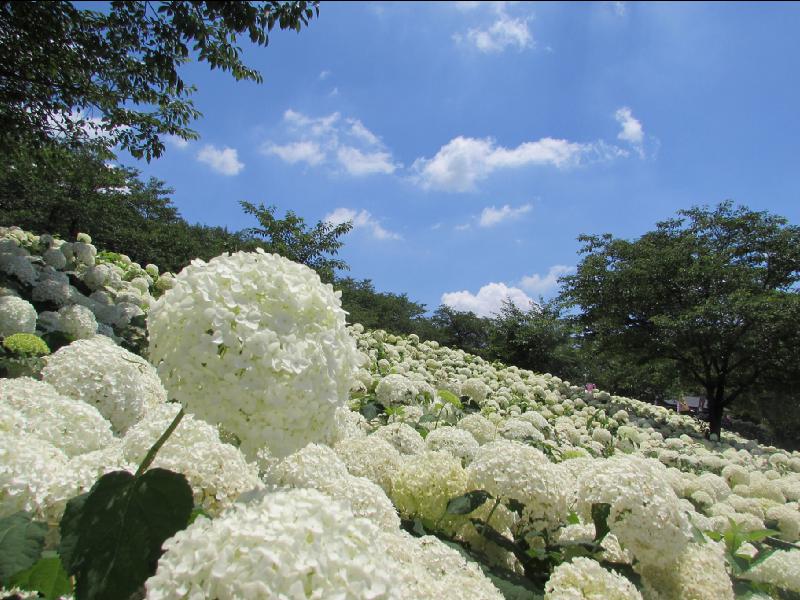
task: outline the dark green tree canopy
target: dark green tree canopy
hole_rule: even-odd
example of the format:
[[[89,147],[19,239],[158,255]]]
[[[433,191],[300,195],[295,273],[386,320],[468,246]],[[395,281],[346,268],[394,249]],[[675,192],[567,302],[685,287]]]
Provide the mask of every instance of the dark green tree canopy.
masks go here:
[[[240,232],[246,244],[262,246],[266,251],[279,254],[293,261],[304,264],[316,270],[325,282],[332,282],[335,269],[347,269],[345,261],[329,257],[336,255],[343,242],[338,239],[352,228],[352,222],[347,222],[336,225],[325,221],[320,221],[312,228],[307,227],[304,219],[290,210],[282,220],[275,217],[276,206],[265,207],[262,203],[257,206],[245,201],[240,202],[246,214],[254,216],[261,227],[251,227]]]
[[[177,0],[163,2],[113,1],[108,12],[78,9],[69,2],[0,2],[0,139],[6,148],[24,138],[44,143],[56,137],[83,144],[92,133],[102,133],[109,147],[118,144],[135,157],[150,160],[164,152],[161,136],[168,134],[194,140],[198,136],[188,125],[200,115],[189,97],[196,89],[183,80],[178,67],[190,60],[192,54],[212,68],[230,72],[238,80],[263,81],[259,72],[244,65],[237,41],[241,35],[257,45],[267,46],[273,26],[299,31],[318,11],[318,2],[222,2]]]
[[[723,409],[754,384],[793,367],[800,314],[800,297],[795,286],[800,278],[800,227],[789,225],[784,218],[723,203],[712,210],[706,207],[680,211],[678,217],[657,224],[657,229],[632,242],[608,236],[582,236],[584,257],[575,274],[565,278],[564,300],[582,310],[580,319],[585,335],[605,350],[635,358],[671,360],[686,384],[705,390],[709,403],[712,431],[718,433]]]

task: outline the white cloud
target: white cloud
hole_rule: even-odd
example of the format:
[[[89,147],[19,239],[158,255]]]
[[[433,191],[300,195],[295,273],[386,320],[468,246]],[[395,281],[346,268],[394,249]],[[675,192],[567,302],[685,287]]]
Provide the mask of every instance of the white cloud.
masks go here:
[[[292,164],[299,162],[305,162],[313,166],[319,164],[324,161],[325,155],[318,143],[311,141],[299,141],[281,146],[273,144],[262,146],[262,153],[276,155],[286,162]]]
[[[359,119],[351,118],[343,119],[338,112],[323,117],[311,117],[288,108],[284,114],[283,120],[290,135],[294,140],[284,144],[268,142],[262,146],[263,153],[274,155],[289,163],[304,161],[311,165],[316,165],[326,162],[330,164],[339,164],[350,176],[362,176],[379,173],[392,174],[400,165],[394,163],[391,153],[384,146],[379,137],[367,128]]]
[[[621,17],[625,16],[627,11],[626,2],[622,1],[612,1],[610,3],[614,11],[617,16]]]
[[[342,146],[337,151],[337,158],[339,162],[350,175],[359,176],[376,173],[380,173],[391,174],[397,168],[391,161],[391,155],[386,152],[376,152],[366,153],[349,146]]]
[[[380,225],[379,221],[372,216],[369,212],[365,210],[357,211],[353,209],[343,207],[339,207],[332,212],[325,216],[323,220],[334,225],[352,221],[353,225],[353,229],[366,229],[375,239],[384,240],[399,240],[403,237],[394,232],[387,230]]]
[[[182,150],[188,147],[189,141],[182,138],[176,135],[164,135],[164,141],[168,144],[178,149]]]
[[[417,159],[411,168],[415,171],[415,179],[424,189],[437,189],[462,192],[473,190],[477,181],[484,180],[496,169],[519,167],[529,165],[550,165],[562,168],[578,164],[583,156],[597,151],[597,146],[593,144],[585,144],[547,137],[536,141],[524,143],[513,149],[496,146],[494,141],[489,138],[482,139],[459,136],[440,148],[436,155],[431,159],[423,158]]]
[[[206,145],[197,154],[197,160],[208,165],[214,170],[224,175],[231,176],[236,175],[246,166],[238,160],[238,154],[236,149],[226,147],[220,150],[212,145]]]
[[[644,140],[644,134],[641,122],[634,117],[630,108],[626,107],[622,107],[615,112],[615,118],[622,128],[617,137],[619,139],[628,142],[636,148],[640,155],[643,155],[642,145]]]
[[[378,146],[382,143],[379,138],[365,127],[361,121],[357,119],[347,119],[347,121],[350,125],[350,134],[356,138],[361,140],[369,145]]]
[[[519,283],[520,287],[537,296],[546,296],[556,289],[558,285],[558,278],[564,275],[570,274],[575,272],[575,267],[563,265],[555,265],[550,267],[548,273],[544,276],[537,274],[523,277]]]
[[[331,71],[326,69],[320,72],[319,77],[318,75],[319,80],[324,80],[328,78],[331,74]]]
[[[515,47],[520,51],[534,46],[534,41],[528,27],[527,20],[509,17],[507,14],[501,13],[496,21],[486,29],[475,28],[468,31],[465,38],[482,52],[487,53],[501,52],[510,47]]]
[[[476,295],[466,290],[441,294],[441,303],[460,311],[471,311],[479,316],[486,317],[498,312],[502,306],[504,300],[509,300],[522,310],[528,310],[533,304],[533,300],[521,289],[514,287],[509,287],[505,284],[492,282],[480,288]]]
[[[526,204],[517,208],[513,208],[507,204],[498,209],[493,206],[484,208],[479,219],[479,225],[482,227],[490,227],[498,224],[503,221],[515,219],[531,210],[531,204]]]

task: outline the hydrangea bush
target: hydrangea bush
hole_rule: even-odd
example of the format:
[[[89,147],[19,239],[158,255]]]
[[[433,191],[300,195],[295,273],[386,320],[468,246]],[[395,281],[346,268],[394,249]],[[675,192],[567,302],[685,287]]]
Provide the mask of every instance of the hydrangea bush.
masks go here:
[[[16,518],[20,511],[45,524],[44,551],[58,548],[59,524],[71,499],[92,489],[99,477],[114,471],[132,473],[157,450],[151,467],[185,475],[197,516],[192,524],[169,538],[145,588],[147,598],[265,597],[420,598],[598,598],[730,600],[736,597],[787,598],[800,593],[800,456],[725,432],[720,440],[706,440],[699,422],[668,409],[573,385],[554,376],[500,365],[417,338],[348,327],[336,293],[308,269],[271,254],[241,253],[196,262],[175,277],[121,255],[97,251],[86,234],[71,242],[4,227],[0,231],[0,337],[34,336],[53,348],[40,377],[0,378],[0,519]],[[150,353],[145,358],[124,350],[131,321],[147,314]],[[190,411],[164,443],[160,440],[179,408],[174,399]]]

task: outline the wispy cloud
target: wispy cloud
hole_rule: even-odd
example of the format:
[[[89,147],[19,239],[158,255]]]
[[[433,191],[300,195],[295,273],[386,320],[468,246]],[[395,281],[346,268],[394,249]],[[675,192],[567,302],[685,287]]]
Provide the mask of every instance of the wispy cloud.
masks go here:
[[[479,225],[482,227],[492,227],[502,222],[515,219],[529,212],[532,208],[530,204],[526,204],[516,208],[513,208],[507,204],[498,209],[494,206],[484,208],[479,219]]]
[[[547,296],[557,288],[558,284],[558,278],[575,272],[575,266],[557,265],[551,266],[546,275],[535,274],[528,276],[524,276],[519,283],[520,287],[537,296]]]
[[[621,107],[615,113],[615,118],[620,125],[621,129],[616,138],[631,144],[642,157],[643,153],[644,131],[641,122],[634,117],[629,107]]]
[[[350,221],[353,223],[353,229],[363,229],[369,232],[373,238],[380,240],[399,240],[403,237],[397,233],[388,230],[381,226],[380,222],[371,215],[371,213],[365,210],[358,211],[354,209],[343,207],[339,207],[324,217],[324,221],[336,225]]]
[[[510,48],[514,48],[520,51],[534,47],[535,43],[528,25],[530,18],[511,17],[506,10],[507,3],[503,2],[492,3],[468,2],[456,3],[456,5],[461,11],[472,11],[484,5],[491,9],[491,20],[482,26],[468,29],[466,33],[455,33],[452,38],[458,43],[466,43],[484,53],[500,53]]]
[[[504,301],[509,301],[521,309],[526,310],[530,309],[534,304],[533,300],[521,289],[514,287],[510,287],[503,283],[492,282],[482,287],[474,294],[466,290],[444,293],[441,297],[441,303],[460,311],[470,311],[482,317],[488,317],[499,312]]]
[[[210,144],[204,146],[198,153],[196,157],[199,162],[207,164],[215,171],[227,176],[232,176],[236,175],[243,170],[245,165],[238,160],[238,154],[236,149],[226,147],[221,150]]]
[[[325,159],[325,155],[318,143],[310,141],[301,141],[282,145],[270,144],[262,147],[262,153],[276,155],[286,162],[292,164],[299,162],[305,162],[312,166],[320,163]]]
[[[477,182],[486,179],[490,174],[499,169],[523,167],[529,165],[549,165],[561,168],[577,165],[585,157],[596,155],[606,150],[602,145],[581,143],[547,137],[536,141],[526,142],[514,148],[499,147],[492,138],[475,138],[459,136],[442,146],[432,158],[418,158],[412,166],[415,181],[423,188],[459,192],[474,190]]]
[[[331,71],[326,69],[321,71],[318,76],[319,80],[326,80],[331,75]]]
[[[344,118],[337,112],[321,117],[314,117],[289,109],[284,113],[283,120],[288,136],[293,140],[280,144],[270,140],[262,145],[262,152],[267,155],[274,155],[288,163],[304,162],[313,166],[324,164],[337,165],[350,176],[364,176],[372,174],[391,174],[402,165],[395,163],[390,152],[378,136],[367,128],[360,120],[353,118]]]
[[[348,146],[341,146],[337,151],[337,158],[342,167],[350,174],[356,176],[366,175],[376,173],[382,173],[389,174],[393,173],[396,167],[391,160],[391,155],[387,152],[363,152],[355,148]]]

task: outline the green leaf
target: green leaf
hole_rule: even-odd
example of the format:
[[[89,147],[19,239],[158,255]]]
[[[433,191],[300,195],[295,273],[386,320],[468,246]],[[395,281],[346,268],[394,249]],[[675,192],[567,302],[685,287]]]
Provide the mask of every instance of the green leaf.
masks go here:
[[[493,498],[491,494],[483,490],[474,490],[450,500],[447,505],[446,510],[447,514],[454,514],[461,515],[470,513],[484,504],[488,499]]]
[[[607,520],[610,513],[611,505],[606,503],[594,503],[591,508],[591,515],[596,530],[594,541],[600,542],[610,531]]]
[[[60,553],[67,572],[76,576],[76,600],[98,600],[127,598],[142,586],[147,579],[154,574],[164,541],[187,526],[193,508],[192,491],[184,475],[156,468],[136,477],[125,471],[111,472],[101,477],[86,496],[68,508],[61,523],[62,539]]]
[[[11,584],[16,587],[25,590],[38,592],[48,600],[54,600],[72,593],[72,587],[68,575],[64,570],[60,557],[54,552],[46,552],[44,556],[30,568],[17,574],[11,578]]]
[[[31,514],[24,512],[19,512],[4,518],[0,519],[0,581],[4,582],[16,574],[33,566],[40,557],[44,544],[47,527],[45,523],[34,521]]]
[[[415,518],[413,522],[413,526],[412,530],[415,534],[419,536],[423,536],[427,535],[427,533],[422,522],[420,518]]]
[[[571,525],[576,525],[580,523],[580,520],[576,512],[572,511],[568,516],[567,519],[567,523]]]
[[[754,541],[760,541],[768,537],[775,535],[780,534],[780,532],[772,529],[762,529],[745,533],[740,536],[745,541],[751,542]]]
[[[721,533],[711,530],[707,531],[705,531],[705,535],[714,541],[719,541],[723,539],[723,535]]]
[[[462,403],[456,395],[449,391],[444,389],[438,389],[437,392],[438,396],[443,400],[459,409],[463,409]]]

